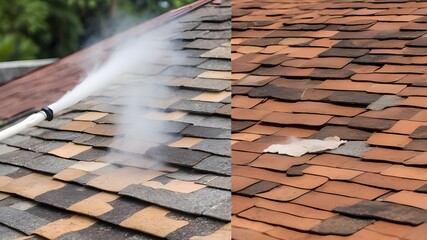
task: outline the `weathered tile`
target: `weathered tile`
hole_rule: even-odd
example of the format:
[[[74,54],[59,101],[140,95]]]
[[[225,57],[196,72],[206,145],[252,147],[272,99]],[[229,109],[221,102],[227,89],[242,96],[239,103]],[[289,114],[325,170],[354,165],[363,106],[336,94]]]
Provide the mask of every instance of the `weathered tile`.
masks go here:
[[[258,87],[251,90],[248,95],[249,97],[260,98],[271,97],[283,100],[295,101],[300,99],[304,91],[303,90],[278,87],[274,85],[270,84],[267,85],[262,87]]]
[[[223,106],[223,104],[221,103],[209,102],[195,101],[185,100],[181,100],[177,102],[168,107],[175,110],[183,111],[187,111],[196,113],[207,114],[212,114],[219,108]]]
[[[342,91],[336,91],[330,95],[327,99],[332,102],[341,103],[339,104],[360,105],[368,105],[378,100],[381,96],[382,95],[369,93],[362,92]]]
[[[99,216],[113,210],[113,207],[108,203],[115,200],[120,197],[118,195],[102,192],[101,192],[87,198],[80,200],[82,201],[77,202],[77,201],[72,204],[72,205],[68,207],[68,211],[69,210],[89,215],[90,216]]]
[[[40,195],[53,190],[59,189],[65,186],[65,184],[61,182],[53,180],[52,178],[47,176],[35,173],[32,173],[16,179],[15,179],[6,185],[1,187],[1,190],[5,192],[13,193],[29,198],[34,198]]]
[[[425,210],[421,210],[416,208],[397,204],[391,203],[371,201],[362,201],[355,204],[356,205],[335,208],[334,211],[344,215],[385,220],[395,222],[401,223],[405,224],[416,225],[420,224],[425,221],[427,215]]]
[[[202,127],[190,125],[181,132],[182,135],[187,136],[197,137],[210,138],[229,138],[230,134],[227,130],[219,128]]]
[[[5,176],[10,174],[18,170],[19,168],[17,167],[4,164],[0,164],[0,176]]]
[[[261,193],[266,192],[280,185],[280,184],[272,182],[266,181],[261,181],[254,184],[239,191],[239,194],[251,196]],[[236,177],[233,177],[233,181],[234,179]]]
[[[126,227],[134,229],[154,235],[160,237],[165,237],[176,230],[189,224],[189,222],[184,220],[177,220],[171,219],[166,216],[169,212],[168,210],[154,206],[150,206],[134,214],[127,219],[120,223],[120,225]],[[165,223],[164,227],[160,228],[159,229],[158,222],[162,222]]]
[[[132,184],[140,184],[150,180],[156,177],[163,175],[164,173],[156,171],[150,170],[143,170],[135,168],[124,167],[101,175],[89,181],[87,185],[104,190],[118,192],[122,190]]]
[[[375,221],[373,220],[359,219],[355,218],[351,218],[343,216],[336,216],[323,221],[319,224],[310,229],[311,232],[322,234],[328,234],[344,236],[348,236],[373,223]]]
[[[114,239],[129,239],[134,238],[134,240],[140,239],[141,240],[152,240],[155,238],[142,233],[136,233],[133,231],[127,229],[121,228],[104,223],[98,221],[97,223],[87,228],[73,232],[62,234],[57,240],[76,239],[89,238],[95,240],[100,240],[104,239],[108,237]]]
[[[350,128],[343,126],[326,126],[321,129],[321,130],[314,134],[310,136],[310,138],[317,139],[324,139],[328,137],[334,136],[338,136],[341,139],[346,140],[350,140],[363,141],[368,139],[371,135],[371,133],[366,131],[355,129]]]
[[[191,149],[199,150],[205,152],[211,153],[223,156],[227,156],[231,157],[231,149],[230,142],[231,141],[227,140],[206,139],[199,143],[198,143],[191,147]]]
[[[231,158],[215,156],[210,156],[200,162],[193,167],[196,169],[211,172],[227,175],[231,175]]]
[[[166,236],[167,239],[177,240],[182,239],[191,239],[191,238],[195,239],[200,238],[202,239],[208,237],[217,238],[212,236],[216,231],[220,230],[224,223],[220,221],[204,217],[199,217],[189,222],[189,224],[177,230]],[[224,239],[230,236],[230,232],[227,233],[223,233],[222,237],[226,237],[217,239]],[[194,237],[199,235],[200,237]],[[207,236],[203,237],[202,236]]]
[[[0,234],[3,238],[8,239],[17,239],[23,237],[25,237],[26,236],[18,231],[12,229],[5,226],[0,226]]]
[[[68,184],[63,187],[59,189],[53,190],[37,196],[34,200],[50,205],[60,208],[65,209],[72,205],[72,204],[76,203],[97,193],[97,191],[92,189],[80,186],[77,186],[73,184]]]
[[[23,211],[8,207],[0,207],[0,222],[3,224],[12,228],[16,228],[20,231],[26,233],[24,234],[30,235],[34,231],[39,228],[49,223],[48,221],[44,219]]]
[[[18,166],[23,166],[26,162],[27,161],[38,157],[42,155],[43,154],[37,153],[36,153],[29,151],[22,150],[18,151],[15,151],[0,155],[0,162]]]
[[[378,119],[363,117],[355,116],[357,117],[352,118],[348,124],[349,127],[371,130],[385,130],[390,128],[397,122],[392,120]]]
[[[81,230],[89,227],[96,223],[95,222],[95,221],[86,217],[80,216],[73,216],[67,219],[61,219],[47,224],[35,230],[34,233],[44,237],[46,238],[55,239],[69,232]]]
[[[160,146],[151,148],[145,153],[148,157],[153,159],[185,166],[193,166],[201,161],[210,155],[210,154],[202,152],[185,149],[181,149],[164,146]]]
[[[334,150],[329,150],[328,153],[338,154],[343,155],[357,157],[361,157],[363,153],[370,150],[371,148],[367,143],[366,141],[350,141]]]
[[[119,192],[122,195],[128,195],[139,199],[166,207],[190,213],[198,214],[202,214],[213,207],[218,206],[225,201],[229,201],[230,197],[230,192],[211,188],[204,188],[188,194],[169,191],[170,190],[156,189],[141,185],[132,185]],[[229,214],[221,216],[221,219],[225,220],[229,218]]]
[[[73,156],[83,152],[87,150],[91,149],[91,147],[80,145],[75,144],[70,142],[70,143],[67,144],[59,148],[53,150],[48,153],[55,155],[59,157],[65,158],[69,158]]]
[[[42,155],[42,156],[32,159],[26,160],[28,161],[22,165],[26,167],[34,170],[48,173],[55,174],[75,164],[76,162],[72,160],[70,160],[48,155]]]

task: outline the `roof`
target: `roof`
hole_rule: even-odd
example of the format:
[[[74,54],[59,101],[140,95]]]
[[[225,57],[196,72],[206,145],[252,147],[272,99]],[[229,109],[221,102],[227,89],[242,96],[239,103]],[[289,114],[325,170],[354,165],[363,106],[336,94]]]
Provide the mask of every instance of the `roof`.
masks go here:
[[[388,0],[374,1],[328,1],[324,0],[296,1],[238,1],[233,1],[232,49],[233,69],[232,127],[233,171],[233,227],[232,231],[234,239],[248,239],[248,235],[258,239],[334,239],[424,239],[427,234],[427,126],[427,40],[427,3],[423,1]],[[349,142],[334,150],[297,157],[263,152],[269,145],[289,142],[291,137],[306,139],[321,139],[336,136]]]
[[[105,56],[119,43],[142,34],[151,34],[154,27],[159,31],[173,25],[178,25],[165,41],[173,44],[166,51],[179,53],[182,57],[181,62],[174,65],[159,65],[150,72],[130,72],[123,75],[118,83],[82,101],[61,113],[51,122],[44,122],[18,135],[8,138],[0,146],[0,232],[3,239],[14,239],[29,236],[33,239],[159,239],[225,239],[230,237],[231,162],[230,137],[231,64],[230,59],[231,14],[229,1],[211,3],[207,1],[200,1],[174,11],[63,59],[56,63],[0,87],[3,99],[14,99],[8,106],[2,104],[5,118],[54,101],[52,94],[57,97],[75,84],[82,72],[78,67],[82,63],[91,66],[94,60],[89,53],[98,52]],[[122,121],[121,112],[126,106],[126,93],[122,87],[131,84],[159,85],[168,92],[161,100],[158,93],[145,95],[140,103],[147,111],[143,118],[137,118],[135,122],[162,124],[161,133],[139,142],[138,148],[132,148],[121,142],[120,131],[127,129],[131,122]],[[16,92],[5,98],[5,92]],[[19,111],[13,110],[17,106],[21,106]],[[37,94],[30,95],[28,89]]]

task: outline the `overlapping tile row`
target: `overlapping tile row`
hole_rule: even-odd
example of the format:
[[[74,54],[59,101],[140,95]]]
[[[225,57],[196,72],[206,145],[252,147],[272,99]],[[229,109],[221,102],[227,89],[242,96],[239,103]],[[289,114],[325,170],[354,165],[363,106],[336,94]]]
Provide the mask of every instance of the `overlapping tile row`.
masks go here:
[[[261,1],[235,0],[233,4],[232,34],[233,88],[232,108],[233,238],[238,239],[422,239],[427,235],[427,171],[426,167],[427,81],[426,35],[427,31],[427,3],[422,1],[325,1],[321,0],[297,1]],[[326,152],[295,157],[262,152],[271,144],[288,143],[296,138],[320,139],[336,136],[349,141],[337,149]]]
[[[53,121],[43,123],[20,134],[7,139],[0,146],[0,231],[11,239],[28,236],[53,239],[227,239],[231,237],[230,216],[231,183],[230,116],[231,86],[230,37],[230,1],[209,3],[177,19],[178,25],[167,38],[172,44],[161,51],[180,54],[182,61],[172,65],[157,63],[143,72],[139,69],[123,75],[118,83],[82,101],[58,115]],[[138,108],[145,108],[143,118],[128,120],[123,117],[124,109],[128,107],[128,88],[139,84],[158,91],[146,93],[135,103]],[[147,138],[125,139],[124,132],[134,121],[153,126],[161,126],[158,133]],[[177,23],[163,24],[166,28]]]

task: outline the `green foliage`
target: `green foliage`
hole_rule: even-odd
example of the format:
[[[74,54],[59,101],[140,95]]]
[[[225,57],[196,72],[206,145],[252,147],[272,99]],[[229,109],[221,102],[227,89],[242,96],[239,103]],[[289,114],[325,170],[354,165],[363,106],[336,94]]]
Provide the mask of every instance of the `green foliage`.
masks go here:
[[[72,0],[0,0],[0,61],[7,61],[39,58],[62,57],[76,51],[82,46],[95,38],[98,40],[135,25],[146,19],[151,18],[172,9],[176,8],[194,1],[193,0]]]

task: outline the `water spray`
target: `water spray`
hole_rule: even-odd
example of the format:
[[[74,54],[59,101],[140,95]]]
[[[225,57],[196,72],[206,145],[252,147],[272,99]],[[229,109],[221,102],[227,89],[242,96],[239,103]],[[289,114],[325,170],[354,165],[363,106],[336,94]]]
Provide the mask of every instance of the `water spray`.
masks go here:
[[[0,132],[0,141],[19,133],[28,128],[33,127],[45,120],[51,121],[55,115],[68,108],[78,103],[78,102],[107,87],[118,81],[123,74],[133,72],[133,70],[140,68],[148,63],[157,61],[170,62],[174,57],[168,56],[166,59],[163,49],[169,49],[163,40],[168,39],[169,35],[176,26],[173,25],[158,31],[152,31],[150,35],[145,35],[135,39],[129,40],[124,44],[115,48],[107,60],[101,64],[98,68],[93,70],[73,89],[67,93],[57,101],[43,108],[38,112],[31,115],[22,121]]]

